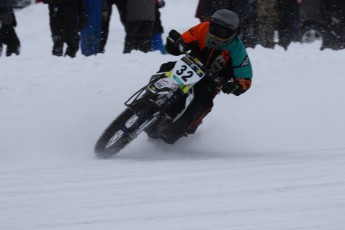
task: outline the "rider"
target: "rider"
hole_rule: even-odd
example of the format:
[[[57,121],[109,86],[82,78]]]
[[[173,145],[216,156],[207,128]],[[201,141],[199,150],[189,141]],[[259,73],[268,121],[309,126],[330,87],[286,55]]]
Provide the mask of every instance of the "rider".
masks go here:
[[[193,27],[181,35],[175,30],[170,31],[167,40],[166,48],[169,53],[173,55],[180,55],[189,50],[199,58],[205,66],[207,71],[215,73],[221,79],[220,83],[215,83],[210,81],[205,77],[194,86],[195,97],[192,103],[184,114],[174,123],[170,120],[166,120],[158,125],[146,131],[149,137],[156,138],[162,138],[166,143],[173,144],[181,137],[187,134],[193,134],[201,123],[203,118],[210,112],[213,106],[213,100],[220,90],[227,94],[233,94],[238,96],[247,91],[251,85],[252,71],[251,64],[244,46],[239,36],[240,31],[239,26],[239,17],[234,11],[223,9],[215,12],[211,17],[210,22],[203,22]],[[159,72],[170,71],[176,62],[169,62],[162,65]]]

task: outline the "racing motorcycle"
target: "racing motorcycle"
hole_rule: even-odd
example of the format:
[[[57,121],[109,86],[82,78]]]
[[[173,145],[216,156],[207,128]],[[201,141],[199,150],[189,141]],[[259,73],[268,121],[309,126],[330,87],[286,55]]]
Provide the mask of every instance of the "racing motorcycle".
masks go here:
[[[171,70],[158,73],[152,76],[148,84],[141,88],[135,93],[124,103],[127,107],[105,130],[96,143],[94,150],[96,155],[101,158],[107,158],[111,157],[117,153],[133,140],[141,133],[148,130],[152,127],[159,124],[162,119],[169,119],[173,122],[177,121],[185,112],[193,100],[194,96],[193,86],[205,77],[215,82],[219,80],[214,73],[205,70],[204,66],[198,58],[190,52],[186,52],[175,64]],[[172,108],[178,104],[183,106],[178,106],[178,111],[171,113]]]

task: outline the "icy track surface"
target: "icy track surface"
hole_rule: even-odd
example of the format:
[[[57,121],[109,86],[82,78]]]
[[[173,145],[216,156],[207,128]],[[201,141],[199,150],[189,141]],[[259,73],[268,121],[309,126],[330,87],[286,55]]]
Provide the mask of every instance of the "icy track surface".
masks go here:
[[[105,54],[87,58],[80,54],[74,59],[52,57],[47,5],[38,4],[16,12],[18,23],[17,31],[22,43],[22,56],[0,59],[0,230],[182,230],[345,230],[345,224],[345,86],[344,69],[345,51],[319,51],[317,44],[309,45],[293,44],[287,52],[278,47],[273,50],[267,50],[260,47],[248,50],[254,69],[253,87],[246,94],[239,97],[221,94],[216,98],[214,109],[195,134],[181,140],[173,146],[149,139],[143,134],[114,158],[107,160],[97,160],[93,153],[94,144],[103,130],[124,108],[123,102],[147,82],[151,74],[155,72],[163,62],[177,59],[168,55],[163,56],[158,52],[146,54],[135,52],[128,55],[122,54],[124,32],[114,8],[109,39]],[[162,11],[165,33],[174,28],[181,32],[198,23],[194,16],[197,0],[170,0]]]

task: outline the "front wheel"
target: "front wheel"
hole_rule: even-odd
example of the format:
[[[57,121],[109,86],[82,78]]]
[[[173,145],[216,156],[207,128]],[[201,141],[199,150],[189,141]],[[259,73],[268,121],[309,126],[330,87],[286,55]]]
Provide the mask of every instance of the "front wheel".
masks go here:
[[[137,127],[142,123],[138,117],[130,109],[126,109],[111,123],[101,136],[96,143],[94,150],[96,155],[101,158],[109,158],[117,153],[136,137]]]

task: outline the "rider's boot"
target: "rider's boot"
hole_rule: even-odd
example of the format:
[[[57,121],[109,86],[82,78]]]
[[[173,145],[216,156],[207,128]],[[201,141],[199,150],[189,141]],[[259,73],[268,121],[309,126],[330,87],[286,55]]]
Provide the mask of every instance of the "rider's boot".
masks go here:
[[[165,143],[169,144],[173,144],[182,137],[185,136],[186,136],[186,134],[183,127],[182,127],[176,123],[175,123],[170,120],[166,120],[160,127],[160,137]]]

